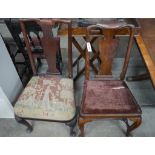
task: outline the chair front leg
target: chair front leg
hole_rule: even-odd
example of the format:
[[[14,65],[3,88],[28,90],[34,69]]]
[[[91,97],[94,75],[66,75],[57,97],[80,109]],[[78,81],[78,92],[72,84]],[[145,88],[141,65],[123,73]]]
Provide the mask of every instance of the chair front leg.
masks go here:
[[[33,131],[33,127],[32,126],[29,122],[22,118],[17,116],[15,116],[16,121],[21,124],[25,125],[27,127],[26,131],[29,133],[31,133]]]
[[[83,118],[79,116],[78,123],[78,124],[80,131],[79,137],[84,137],[85,136],[84,131],[84,127],[85,123],[93,121],[91,119]]]
[[[127,128],[126,136],[129,136],[131,132],[132,131],[140,126],[140,125],[142,121],[142,120],[141,116],[133,118],[129,118],[132,122],[133,120],[133,124],[132,125],[128,125]]]
[[[77,118],[76,116],[73,120],[65,124],[68,125],[70,128],[70,136],[76,136],[76,132],[74,130],[77,122]]]

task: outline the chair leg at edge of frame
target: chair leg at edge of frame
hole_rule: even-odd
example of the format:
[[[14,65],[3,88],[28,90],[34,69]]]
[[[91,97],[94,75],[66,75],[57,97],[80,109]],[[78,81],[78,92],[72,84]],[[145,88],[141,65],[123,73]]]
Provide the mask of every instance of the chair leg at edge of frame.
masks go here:
[[[33,130],[33,128],[31,124],[24,119],[17,116],[15,116],[16,121],[21,124],[25,125],[27,127],[26,131],[29,133],[31,133]]]
[[[76,116],[73,120],[68,123],[65,124],[68,125],[70,128],[70,136],[75,137],[76,136],[76,132],[74,130],[77,122],[77,118]]]
[[[83,119],[79,118],[78,120],[78,124],[80,131],[79,137],[84,137],[84,124],[85,124]]]
[[[140,125],[142,121],[141,117],[136,117],[138,118],[130,118],[130,120],[134,122],[133,123],[132,125],[127,127],[126,137],[127,135],[127,137],[130,136],[131,131],[132,131],[140,126]]]
[[[91,122],[93,120],[89,119],[86,119],[79,117],[78,122],[78,124],[80,131],[79,137],[84,137],[85,136],[84,131],[84,127],[85,123]]]

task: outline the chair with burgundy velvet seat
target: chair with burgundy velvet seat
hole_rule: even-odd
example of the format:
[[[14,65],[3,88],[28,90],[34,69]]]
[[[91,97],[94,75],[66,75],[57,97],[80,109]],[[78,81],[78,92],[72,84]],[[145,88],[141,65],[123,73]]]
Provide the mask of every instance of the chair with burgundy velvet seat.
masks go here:
[[[30,80],[25,88],[17,100],[14,108],[16,120],[21,123],[27,126],[28,131],[32,132],[32,125],[26,120],[35,120],[54,121],[64,123],[70,127],[70,134],[75,136],[74,128],[76,124],[76,107],[74,97],[74,87],[72,77],[72,53],[71,30],[71,20],[48,19],[50,20],[36,19],[28,19],[26,20],[20,20],[20,23],[26,46],[31,65],[32,66],[33,76]],[[68,69],[68,76],[66,77],[62,75],[56,65],[56,54],[59,49],[58,39],[52,36],[51,30],[54,25],[58,23],[68,25],[68,63],[67,61]],[[40,46],[42,44],[43,54],[47,61],[48,67],[48,71],[44,74],[38,74],[38,69],[36,64],[37,64],[35,57],[33,55],[33,48],[31,44],[31,41],[28,36],[26,26],[29,22],[33,22],[39,25],[43,33],[39,36],[41,41]]]
[[[88,44],[85,60],[85,75],[86,79],[84,83],[83,97],[80,109],[80,115],[79,113],[78,123],[80,131],[80,136],[84,136],[84,127],[86,123],[93,121],[96,119],[100,119],[111,118],[123,120],[127,124],[127,129],[126,136],[129,136],[131,131],[138,127],[141,123],[141,109],[128,87],[124,80],[127,71],[132,45],[134,34],[134,25],[128,25],[124,22],[119,22],[117,23],[112,23],[92,25],[87,27],[87,46]],[[116,55],[118,51],[120,42],[119,37],[117,34],[118,31],[122,31],[128,30],[130,34],[128,37],[128,41],[127,48],[126,52],[124,52],[124,61],[122,65],[121,72],[119,76],[114,75],[113,70],[113,62]],[[93,78],[95,79],[90,79],[90,60],[93,53],[91,53],[91,47],[89,42],[94,35],[101,35],[98,42],[98,48],[99,50],[98,55],[101,60],[101,64],[98,64],[98,74]],[[129,124],[128,120],[132,121]]]

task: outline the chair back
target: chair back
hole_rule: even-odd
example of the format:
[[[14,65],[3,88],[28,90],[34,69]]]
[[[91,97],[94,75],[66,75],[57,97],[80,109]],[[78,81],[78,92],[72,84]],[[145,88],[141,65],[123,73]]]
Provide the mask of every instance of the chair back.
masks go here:
[[[47,61],[48,67],[48,73],[51,74],[60,74],[60,72],[56,65],[56,54],[60,47],[60,38],[53,36],[52,29],[55,25],[67,25],[68,31],[68,71],[69,77],[72,77],[72,54],[71,29],[71,22],[70,20],[52,19],[27,19],[25,20],[20,20],[20,23],[24,38],[26,46],[30,60],[32,68],[34,74],[37,74],[37,69],[35,61],[33,54],[33,46],[31,42],[31,40],[28,36],[29,31],[28,30],[27,25],[29,25],[29,23],[33,23],[39,26],[40,28],[42,33],[38,33],[37,36],[38,40],[40,41],[39,44],[43,50],[43,55]]]
[[[120,74],[118,78],[122,80],[124,80],[128,65],[131,51],[133,41],[134,33],[134,26],[132,25],[127,24],[124,22],[118,22],[116,23],[100,24],[88,26],[87,29],[87,50],[85,60],[86,60],[85,63],[86,68],[85,73],[86,79],[89,79],[90,77],[90,65],[91,59],[97,58],[99,58],[100,62],[99,67],[95,69],[98,77],[102,75],[108,76],[112,76],[112,65],[115,57],[118,51],[118,49],[117,51],[120,42],[118,34],[118,32],[122,31],[128,31],[129,36],[126,37],[128,37],[128,41],[127,48],[124,54],[125,57],[124,60],[123,66]],[[100,36],[98,43],[98,49],[99,51],[91,58],[90,56],[91,50],[91,46],[89,42],[92,39],[90,38],[97,35],[98,36]]]

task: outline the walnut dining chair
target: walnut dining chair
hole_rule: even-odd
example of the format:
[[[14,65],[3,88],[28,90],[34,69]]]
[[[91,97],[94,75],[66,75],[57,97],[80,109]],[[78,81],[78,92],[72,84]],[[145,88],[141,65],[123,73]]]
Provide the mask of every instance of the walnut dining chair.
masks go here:
[[[134,34],[134,25],[129,25],[124,22],[119,22],[115,23],[100,24],[92,25],[87,27],[87,50],[85,58],[85,78],[82,102],[80,107],[80,111],[78,119],[78,124],[80,131],[79,136],[84,136],[84,128],[86,123],[91,122],[97,119],[117,119],[121,120],[125,122],[127,126],[126,136],[129,136],[131,131],[137,128],[141,123],[141,116],[142,112],[140,106],[139,106],[124,80],[127,70],[129,62]],[[116,36],[118,31],[122,31],[128,30],[130,35],[127,36],[128,40],[127,49],[124,53],[124,57],[122,66],[120,70],[121,70],[119,75],[114,75],[113,68],[113,62],[116,55],[119,50],[119,45],[121,41],[118,40],[120,36]],[[91,46],[90,41],[93,35],[100,35],[98,43],[98,47],[99,51],[97,56],[99,56],[102,62],[98,66],[98,72],[96,76],[92,79],[90,76],[90,59],[92,55],[91,50]]]

